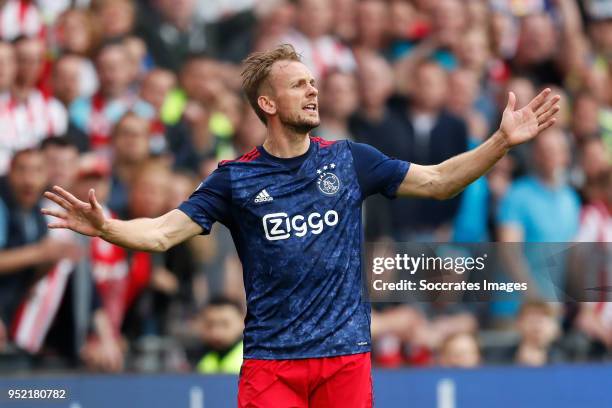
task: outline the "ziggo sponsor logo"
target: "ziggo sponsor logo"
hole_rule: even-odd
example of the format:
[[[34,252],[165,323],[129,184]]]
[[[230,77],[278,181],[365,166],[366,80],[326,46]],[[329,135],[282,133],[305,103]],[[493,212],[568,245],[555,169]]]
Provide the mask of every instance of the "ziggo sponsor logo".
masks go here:
[[[329,210],[323,215],[317,212],[312,213],[306,216],[298,214],[291,217],[286,213],[282,212],[265,215],[262,219],[266,238],[271,241],[287,239],[294,235],[298,237],[303,237],[310,232],[317,235],[324,231],[325,226],[332,227],[338,224],[339,218],[338,213],[334,210]]]

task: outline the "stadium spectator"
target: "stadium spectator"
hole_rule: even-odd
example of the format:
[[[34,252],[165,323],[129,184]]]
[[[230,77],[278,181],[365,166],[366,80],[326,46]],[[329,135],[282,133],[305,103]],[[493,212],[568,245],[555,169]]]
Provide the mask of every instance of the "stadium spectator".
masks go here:
[[[470,333],[457,333],[450,336],[444,340],[440,348],[439,357],[439,364],[444,367],[463,368],[473,368],[478,367],[481,363],[480,349],[479,346],[478,341],[474,335]]]
[[[135,5],[132,0],[106,0],[93,3],[93,12],[95,13],[100,24],[102,39],[114,39],[126,36],[132,33],[135,24],[136,12]]]
[[[588,201],[592,201],[589,185],[608,169],[612,163],[612,154],[608,152],[602,139],[596,136],[583,141],[578,151],[577,168],[575,171],[578,181],[577,185],[581,188],[581,192],[584,198]]]
[[[186,0],[178,2],[171,0],[160,0],[149,4],[142,3],[140,11],[137,15],[136,33],[143,38],[157,66],[175,71],[181,68],[187,57],[191,55],[204,53],[210,46],[206,27],[202,24],[195,21],[196,0]]]
[[[139,94],[139,99],[143,101],[152,108],[150,123],[150,141],[149,143],[151,152],[155,154],[159,154],[167,150],[166,128],[161,118],[162,110],[167,97],[176,85],[176,77],[173,72],[162,69],[153,69],[146,74],[143,78]],[[149,110],[147,106],[145,109]]]
[[[302,56],[304,62],[318,79],[324,78],[330,70],[352,71],[357,67],[351,50],[330,35],[333,22],[333,13],[325,0],[297,0],[296,5],[296,23],[295,28],[282,38],[280,42],[292,44]]]
[[[559,345],[555,343],[560,334],[560,328],[559,319],[556,312],[554,304],[533,301],[523,304],[519,313],[517,323],[517,328],[520,334],[520,341],[517,347],[514,355],[514,359],[518,364],[533,366],[540,366],[560,361],[562,357]]]
[[[612,268],[610,264],[612,248],[612,170],[609,166],[606,170],[589,179],[587,183],[589,201],[582,209],[580,226],[575,240],[582,243],[573,248],[572,278],[571,283],[574,288],[589,288],[598,287],[612,280]],[[612,304],[609,300],[606,292],[598,291],[593,293],[578,293],[582,297],[586,297],[586,301],[580,304],[575,323],[578,330],[585,334],[590,342],[587,352],[587,357],[600,359],[612,346]]]
[[[0,316],[8,327],[13,323],[17,309],[31,285],[48,271],[53,264],[65,257],[78,258],[78,248],[72,243],[47,237],[46,219],[40,212],[40,198],[47,182],[45,158],[41,151],[34,149],[20,150],[13,156],[8,175],[0,180],[0,206],[4,217],[0,223],[3,228],[0,232],[0,241],[2,245],[0,252]]]
[[[512,59],[512,68],[513,72],[532,79],[537,87],[546,84],[552,84],[561,85],[563,82],[563,73],[558,60],[558,51],[561,44],[554,27],[554,23],[551,16],[546,13],[526,15],[521,20],[518,43],[515,58]]]
[[[535,169],[534,173],[514,182],[501,204],[499,215],[500,231],[500,241],[505,242],[570,242],[576,233],[578,225],[579,204],[576,192],[567,185],[566,179],[569,160],[568,142],[565,136],[559,129],[550,129],[535,140],[532,146],[532,158]]]
[[[279,1],[261,2],[257,4],[256,11],[259,23],[256,30],[253,49],[258,50],[263,50],[268,49],[280,42],[282,37],[288,33],[291,28],[294,19],[295,9],[293,2],[286,0],[277,0]]]
[[[405,126],[406,150],[396,150],[395,156],[414,163],[431,164],[439,162],[466,151],[468,143],[468,135],[465,122],[445,110],[444,106],[447,95],[447,74],[437,63],[430,61],[423,61],[416,68],[415,86],[410,103],[400,101],[395,108],[404,120]],[[394,221],[392,236],[401,241],[408,241],[414,239],[420,241],[447,241],[450,237],[450,223],[458,210],[459,198],[443,201],[403,199],[390,202],[391,216]]]
[[[199,352],[199,358],[195,367],[196,371],[203,374],[239,374],[242,363],[243,356],[242,332],[244,328],[242,308],[240,304],[227,298],[219,297],[212,299],[202,310],[199,315],[200,336],[203,344]]]
[[[127,296],[127,308],[126,320],[123,325],[126,336],[132,340],[142,335],[150,334],[159,335],[166,327],[167,308],[160,311],[155,302],[156,293],[172,296],[176,295],[179,289],[179,283],[176,275],[167,269],[164,264],[164,255],[137,251],[129,251],[132,260],[131,267],[130,285]],[[129,184],[129,193],[127,207],[117,214],[123,219],[158,216],[166,210],[168,201],[170,178],[171,174],[166,164],[160,159],[141,162],[137,168],[133,169]]]
[[[499,206],[497,217],[499,241],[509,243],[531,243],[523,249],[517,245],[506,245],[503,254],[504,268],[514,282],[523,282],[528,285],[528,297],[539,297],[551,301],[557,300],[566,286],[565,261],[563,255],[557,255],[558,260],[555,265],[546,265],[545,260],[556,247],[550,246],[535,245],[535,243],[550,243],[571,242],[578,229],[580,205],[578,195],[567,183],[567,174],[569,162],[568,142],[565,136],[558,128],[552,128],[541,134],[532,144],[532,157],[534,172],[513,182]],[[518,296],[516,292],[507,296],[505,301],[497,299],[492,303],[493,313],[510,317],[518,311]]]
[[[29,148],[37,145],[45,137],[53,135],[62,135],[67,129],[67,114],[65,109],[59,101],[46,95],[37,88],[44,67],[45,47],[41,39],[21,37],[14,41],[17,65],[16,77],[10,95],[10,99],[3,110],[7,121],[5,137],[12,140],[14,150]]]
[[[599,118],[600,119],[601,106],[595,97],[587,93],[579,93],[574,99],[572,120],[571,121],[571,128],[574,140],[577,145],[581,145],[586,140],[595,136],[599,136],[600,128]]]
[[[447,109],[465,121],[468,126],[468,147],[472,149],[478,146],[487,136],[489,132],[489,126],[485,117],[477,108],[477,103],[479,88],[477,73],[460,67],[449,75],[449,95],[447,99]],[[460,205],[453,224],[453,242],[485,242],[489,240],[488,221],[489,192],[486,177],[481,177],[465,189],[462,195]]]
[[[73,8],[65,11],[60,15],[55,23],[54,29],[55,33],[53,37],[53,45],[57,48],[59,53],[66,54],[74,54],[89,58],[92,56],[100,41],[98,33],[98,22],[91,12],[85,9]]]
[[[133,182],[134,175],[143,164],[150,158],[149,139],[150,124],[148,120],[137,115],[129,111],[121,117],[114,127],[112,133],[112,149],[114,153],[112,172],[112,178],[110,194],[108,201],[108,205],[111,210],[119,214],[125,213],[128,204],[129,188]]]
[[[362,0],[355,5],[356,17],[356,30],[357,34],[353,46],[353,51],[357,54],[364,52],[376,52],[387,47],[389,23],[390,18],[388,2],[382,0]]]
[[[398,151],[408,151],[403,121],[395,111],[388,107],[387,102],[394,91],[393,74],[392,70],[388,63],[379,55],[363,53],[360,57],[357,75],[357,86],[359,94],[358,108],[353,116],[349,120],[349,133],[354,137],[355,141],[372,145],[388,156],[396,156]],[[366,237],[377,238],[389,233],[391,220],[388,211],[388,203],[381,197],[369,197],[366,203]]]
[[[97,27],[97,22],[92,14],[86,9],[68,9],[59,16],[53,29],[54,34],[51,38],[51,47],[60,57],[63,55],[74,55],[82,57],[83,64],[81,65],[79,74],[80,94],[85,97],[93,95],[97,89],[99,85],[94,63],[91,59],[99,43],[99,39]]]
[[[81,79],[80,77],[82,66],[85,62],[82,58],[74,55],[69,54],[59,58],[54,65],[52,77],[52,82],[53,94],[64,106],[67,110],[78,97],[82,96]]]
[[[335,71],[327,74],[323,81],[321,89],[321,95],[319,99],[321,114],[321,125],[316,131],[317,136],[322,137],[327,140],[354,140],[349,129],[349,118],[354,113],[358,106],[359,101],[356,86],[356,80],[353,74]]]
[[[93,96],[76,100],[70,107],[70,119],[76,128],[81,131],[88,141],[90,149],[98,150],[107,148],[110,141],[110,135],[112,127],[129,108],[133,102],[133,96],[129,92],[130,74],[129,67],[124,63],[129,57],[123,42],[113,42],[105,45],[99,50],[96,56],[96,67],[100,84],[98,92]]]
[[[346,44],[351,44],[357,35],[356,18],[357,11],[356,13],[357,0],[332,0],[333,16],[333,35],[337,37],[341,41]]]

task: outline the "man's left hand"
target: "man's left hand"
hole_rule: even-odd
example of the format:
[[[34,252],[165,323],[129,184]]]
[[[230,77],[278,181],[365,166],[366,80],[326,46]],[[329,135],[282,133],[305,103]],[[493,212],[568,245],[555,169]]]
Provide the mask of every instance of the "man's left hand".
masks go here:
[[[523,108],[515,111],[516,97],[513,92],[509,92],[508,102],[504,111],[500,127],[500,132],[507,144],[508,148],[521,144],[530,140],[543,131],[553,125],[556,121],[555,115],[560,109],[558,103],[560,99],[559,94],[550,98],[551,89],[546,88]]]

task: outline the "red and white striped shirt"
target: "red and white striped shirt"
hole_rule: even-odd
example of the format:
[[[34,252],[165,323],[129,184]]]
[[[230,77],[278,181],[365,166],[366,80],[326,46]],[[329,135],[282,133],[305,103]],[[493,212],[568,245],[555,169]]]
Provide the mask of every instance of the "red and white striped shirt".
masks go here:
[[[0,175],[5,174],[13,152],[23,149],[36,146],[43,139],[48,136],[65,134],[67,127],[67,113],[64,107],[57,99],[45,96],[38,90],[32,90],[26,100],[18,102],[7,93],[0,96]]]
[[[33,1],[23,0],[8,0],[0,10],[0,39],[8,41],[11,41],[18,37],[23,35],[29,37],[44,37],[45,33],[45,25],[41,14],[36,5]]]

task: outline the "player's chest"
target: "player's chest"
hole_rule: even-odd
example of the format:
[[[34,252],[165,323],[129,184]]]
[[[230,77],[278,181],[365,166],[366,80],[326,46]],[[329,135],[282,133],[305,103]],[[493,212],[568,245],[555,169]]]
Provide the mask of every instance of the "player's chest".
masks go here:
[[[307,234],[309,224],[314,230],[323,229],[328,223],[331,227],[361,204],[361,194],[352,164],[331,158],[306,164],[296,169],[271,168],[258,173],[246,175],[240,180],[233,182],[234,214],[238,223],[248,226],[262,225],[267,228],[266,236],[274,238],[287,235],[289,230],[294,230],[298,233]]]

